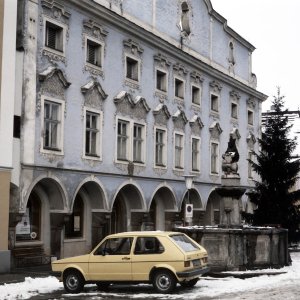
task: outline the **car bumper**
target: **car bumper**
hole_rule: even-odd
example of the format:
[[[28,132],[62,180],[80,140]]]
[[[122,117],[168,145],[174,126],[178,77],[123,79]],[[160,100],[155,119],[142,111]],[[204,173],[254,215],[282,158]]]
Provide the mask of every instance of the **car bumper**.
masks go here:
[[[209,272],[210,270],[210,268],[208,267],[204,267],[206,268],[196,269],[190,270],[182,272],[178,272],[175,274],[179,277],[177,278],[186,278],[199,276]]]

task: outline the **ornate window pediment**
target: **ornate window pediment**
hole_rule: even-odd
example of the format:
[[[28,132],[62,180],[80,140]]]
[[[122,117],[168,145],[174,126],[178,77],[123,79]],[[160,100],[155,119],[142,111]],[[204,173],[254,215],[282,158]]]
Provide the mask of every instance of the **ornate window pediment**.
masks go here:
[[[201,130],[204,126],[204,125],[201,119],[198,115],[195,114],[190,120],[189,122],[190,124],[191,129],[193,134],[197,134],[200,135]]]
[[[144,49],[136,42],[130,39],[126,40],[124,40],[123,43],[125,50],[126,53],[129,53],[138,57],[143,53]]]
[[[85,97],[85,101],[84,105],[90,107],[96,108],[98,109],[102,109],[102,102],[107,98],[107,94],[104,91],[101,85],[98,81],[94,80],[92,80],[88,82],[88,83],[81,87],[81,91],[84,95]]]
[[[247,101],[248,108],[249,107],[253,109],[255,109],[256,105],[256,102],[254,98],[252,97],[250,97]]]
[[[162,68],[167,69],[169,68],[171,64],[170,60],[168,60],[168,58],[164,56],[160,53],[156,54],[158,55],[154,55],[154,60],[157,66],[161,67]]]
[[[217,139],[218,139],[220,135],[223,131],[219,123],[220,122],[213,122],[209,128],[210,133],[212,138]]]
[[[181,77],[185,77],[185,76],[188,72],[187,68],[183,65],[179,63],[175,63],[177,64],[173,65],[173,70],[175,74]]]
[[[201,85],[204,80],[204,78],[201,73],[197,72],[198,71],[194,71],[190,73],[190,77],[192,82],[197,84]]]
[[[66,77],[62,71],[58,68],[54,66],[49,66],[49,67],[39,74],[39,80],[41,83],[41,92],[42,94],[46,94],[53,97],[57,97],[61,99],[64,99],[64,95],[65,89],[69,87],[71,84],[66,78]]]
[[[84,20],[83,23],[84,33],[85,33],[97,39],[104,41],[104,40],[108,33],[107,31],[103,29],[103,27],[99,24],[92,20]]]
[[[217,81],[214,80],[209,83],[209,84],[213,92],[217,93],[221,93],[219,92],[223,89],[222,88],[221,84]]]
[[[174,127],[178,129],[184,130],[185,126],[188,121],[188,120],[183,110],[179,107],[178,106],[178,110],[173,114],[172,118],[174,123]]]
[[[166,126],[166,125],[168,121],[171,116],[171,115],[166,105],[165,105],[161,103],[153,110],[153,114],[155,119],[155,123],[157,124]]]
[[[61,18],[69,19],[71,14],[65,10],[65,7],[57,1],[53,0],[42,0],[41,3],[42,6],[45,10],[45,8],[51,11],[53,15],[51,16],[57,19],[63,19]]]
[[[228,94],[230,94],[231,100],[236,101],[234,102],[238,102],[241,96],[240,96],[239,92],[233,90]]]
[[[150,109],[144,97],[138,96],[134,99],[133,98],[129,93],[125,91],[121,91],[114,99],[114,103],[116,104],[117,108],[117,112],[131,117],[133,118],[142,119],[146,119],[146,116]]]

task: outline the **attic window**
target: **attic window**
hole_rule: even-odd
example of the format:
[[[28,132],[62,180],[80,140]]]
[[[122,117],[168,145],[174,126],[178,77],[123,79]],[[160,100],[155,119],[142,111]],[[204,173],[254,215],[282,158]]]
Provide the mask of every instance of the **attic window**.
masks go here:
[[[182,14],[181,15],[181,31],[188,36],[191,32],[189,22],[189,8],[187,2],[183,2],[181,5]]]

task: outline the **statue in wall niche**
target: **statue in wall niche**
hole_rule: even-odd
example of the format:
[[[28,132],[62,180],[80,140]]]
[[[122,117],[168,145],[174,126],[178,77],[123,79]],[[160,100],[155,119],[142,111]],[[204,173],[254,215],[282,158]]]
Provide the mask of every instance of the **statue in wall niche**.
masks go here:
[[[181,30],[184,35],[189,36],[189,35],[191,32],[189,22],[189,8],[187,3],[185,2],[183,2],[181,6],[182,11],[181,20]]]
[[[238,164],[237,163],[239,160],[239,155],[238,150],[236,146],[236,140],[231,134],[229,140],[227,149],[225,153],[225,154],[222,155],[223,160],[222,161],[222,169],[226,176],[227,175],[237,175],[238,168]]]

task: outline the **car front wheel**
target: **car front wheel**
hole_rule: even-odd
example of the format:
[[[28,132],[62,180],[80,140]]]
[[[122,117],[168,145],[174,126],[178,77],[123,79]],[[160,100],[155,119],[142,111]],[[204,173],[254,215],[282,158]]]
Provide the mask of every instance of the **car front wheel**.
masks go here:
[[[78,271],[74,270],[70,270],[65,273],[63,277],[63,282],[65,290],[69,293],[78,293],[82,291],[84,284],[84,279],[83,277]]]
[[[160,293],[171,293],[175,288],[177,281],[176,283],[176,279],[174,276],[170,271],[164,270],[160,270],[155,273],[153,277],[153,285],[156,291]]]

